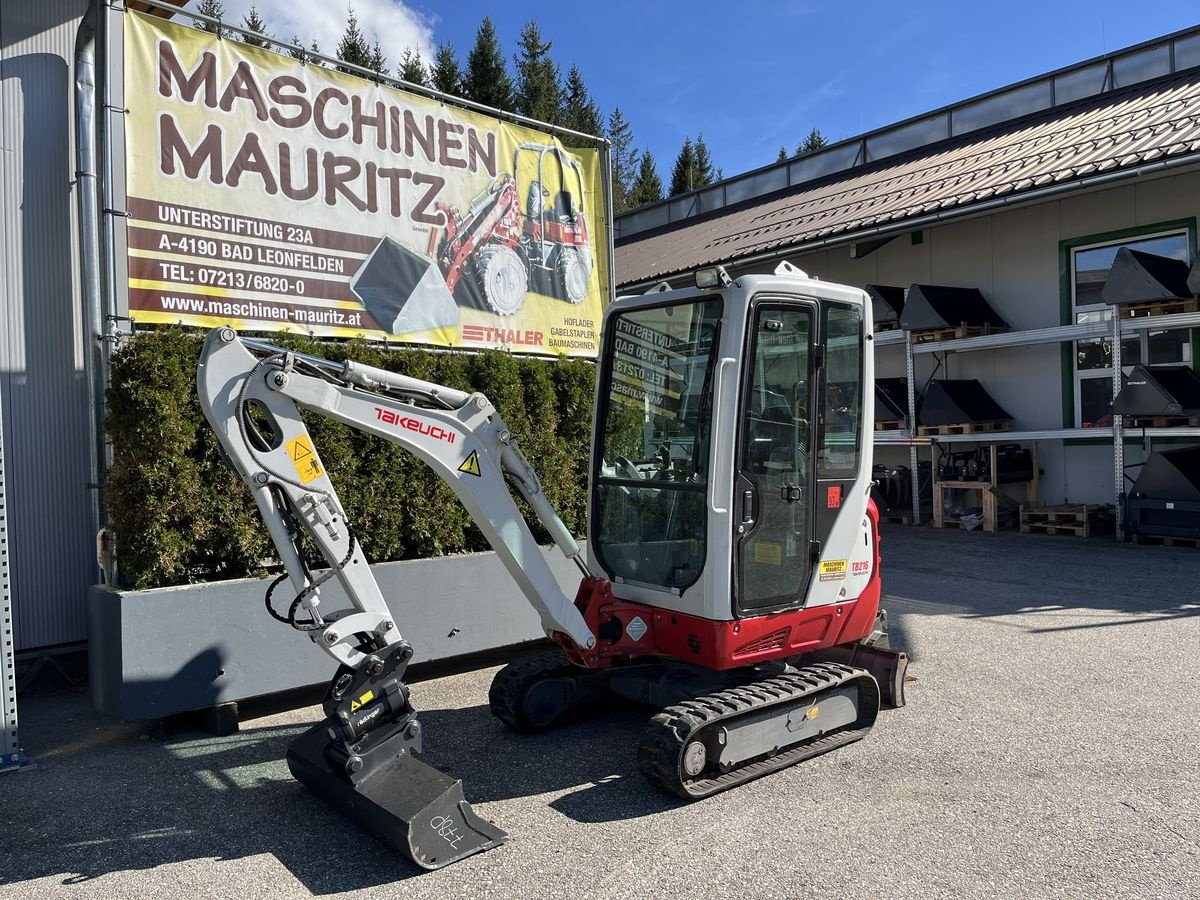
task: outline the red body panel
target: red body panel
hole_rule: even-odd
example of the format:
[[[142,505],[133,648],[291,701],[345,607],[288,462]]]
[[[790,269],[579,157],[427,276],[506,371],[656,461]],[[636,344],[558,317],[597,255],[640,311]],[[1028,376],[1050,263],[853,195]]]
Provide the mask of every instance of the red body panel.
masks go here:
[[[880,606],[881,590],[878,513],[874,503],[869,501],[867,511],[873,537],[872,572],[867,585],[858,597],[841,603],[727,621],[715,621],[614,598],[610,581],[592,576],[582,580],[575,603],[599,641],[593,651],[586,651],[562,640],[574,662],[595,669],[619,660],[647,656],[667,656],[715,670],[727,670],[861,640],[871,633]],[[646,628],[637,641],[631,636],[629,625],[637,617]]]

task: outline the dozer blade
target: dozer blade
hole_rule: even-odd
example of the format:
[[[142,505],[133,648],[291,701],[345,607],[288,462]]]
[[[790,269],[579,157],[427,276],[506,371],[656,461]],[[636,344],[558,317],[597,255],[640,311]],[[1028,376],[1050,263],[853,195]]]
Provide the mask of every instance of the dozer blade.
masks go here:
[[[437,869],[473,854],[496,847],[507,839],[506,833],[480,818],[464,798],[461,782],[415,759],[410,752],[402,751],[377,766],[368,776],[354,782],[325,756],[329,741],[326,724],[319,724],[302,735],[289,746],[286,760],[295,778],[368,831],[425,869]]]

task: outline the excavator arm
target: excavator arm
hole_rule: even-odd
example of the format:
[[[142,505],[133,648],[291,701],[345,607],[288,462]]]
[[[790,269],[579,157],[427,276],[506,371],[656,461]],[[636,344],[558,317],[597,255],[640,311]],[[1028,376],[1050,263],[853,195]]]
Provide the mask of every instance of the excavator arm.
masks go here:
[[[413,653],[387,606],[301,415],[305,409],[398,444],[419,457],[452,488],[538,615],[546,633],[568,647],[591,650],[597,639],[552,574],[507,485],[514,485],[560,548],[587,575],[580,548],[545,497],[539,480],[497,411],[486,398],[353,362],[333,362],[239,336],[232,328],[217,328],[208,335],[198,367],[197,386],[201,406],[229,462],[250,488],[285,570],[268,591],[267,604],[273,615],[304,632],[340,664],[323,703],[327,719],[289,747],[288,762],[296,777],[424,867],[435,868],[503,841],[503,833],[477,817],[463,798],[461,784],[411,757],[420,747],[420,729],[402,677]],[[320,587],[334,577],[340,582],[352,608],[329,611],[322,606]],[[300,532],[307,534],[329,567],[319,573],[309,570],[299,544]],[[294,596],[284,613],[274,595],[286,581]]]
[[[402,641],[300,413],[306,409],[398,444],[421,459],[452,488],[537,613],[548,636],[562,635],[581,648],[593,648],[595,637],[551,573],[507,486],[513,484],[565,555],[587,575],[581,549],[545,497],[538,478],[497,411],[482,393],[467,393],[350,361],[336,363],[240,337],[228,327],[210,333],[198,368],[198,393],[205,413],[228,458],[252,492],[307,620],[300,626],[341,664],[358,668],[366,659],[355,636],[367,633],[386,646]],[[297,524],[313,539],[331,569],[316,580],[305,566],[290,529]],[[336,576],[354,608],[330,613],[321,611],[320,582]]]

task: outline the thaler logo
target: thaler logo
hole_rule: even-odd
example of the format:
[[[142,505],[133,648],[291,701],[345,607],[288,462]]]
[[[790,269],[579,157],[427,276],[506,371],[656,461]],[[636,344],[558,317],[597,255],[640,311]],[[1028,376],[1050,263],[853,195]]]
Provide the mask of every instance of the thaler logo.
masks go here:
[[[462,337],[464,341],[508,344],[512,345],[543,346],[544,333],[540,331],[520,330],[474,325],[463,325],[462,330]]]
[[[457,437],[456,433],[439,425],[429,423],[377,407],[375,407],[377,418],[385,423],[426,435],[436,440],[441,440],[451,444],[455,443]]]

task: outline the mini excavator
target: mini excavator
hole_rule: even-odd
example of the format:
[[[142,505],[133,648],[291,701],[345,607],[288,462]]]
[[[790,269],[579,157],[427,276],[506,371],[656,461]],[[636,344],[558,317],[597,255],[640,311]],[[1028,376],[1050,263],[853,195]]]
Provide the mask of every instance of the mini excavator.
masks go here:
[[[881,597],[878,515],[870,498],[873,361],[869,299],[862,291],[813,279],[784,262],[773,275],[748,275],[733,281],[721,267],[698,270],[693,288],[656,290],[613,302],[605,313],[597,378],[586,551],[577,543],[545,497],[534,468],[488,398],[350,361],[336,362],[286,350],[220,327],[207,337],[198,370],[199,399],[227,457],[252,492],[285,569],[266,594],[270,614],[306,635],[339,663],[323,703],[326,719],[293,741],[286,760],[299,781],[424,868],[437,868],[505,841],[505,833],[473,812],[458,781],[417,760],[423,732],[403,677],[414,652],[394,621],[301,416],[307,410],[393,442],[418,456],[452,488],[538,615],[555,653],[512,661],[496,674],[489,693],[491,713],[517,731],[538,731],[597,712],[621,698],[655,708],[636,752],[639,769],[652,784],[685,799],[700,799],[859,739],[873,726],[880,708],[903,706],[906,654],[890,648]],[[515,490],[582,575],[573,601],[555,579],[514,499]],[[338,580],[353,608],[331,611],[321,605],[321,586]],[[329,567],[310,570],[300,544],[305,533]],[[286,582],[291,601],[272,598]]]

